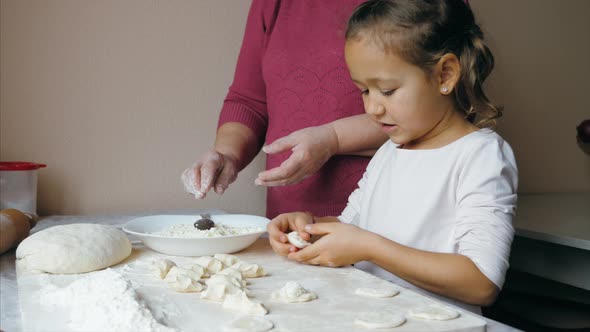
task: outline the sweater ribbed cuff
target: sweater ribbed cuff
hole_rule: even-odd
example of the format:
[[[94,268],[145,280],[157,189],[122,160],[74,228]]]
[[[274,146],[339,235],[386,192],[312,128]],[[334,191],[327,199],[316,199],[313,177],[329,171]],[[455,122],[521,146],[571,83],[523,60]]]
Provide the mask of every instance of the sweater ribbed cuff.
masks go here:
[[[267,120],[247,106],[240,103],[230,101],[226,101],[223,105],[219,118],[217,128],[226,123],[231,122],[238,122],[250,128],[255,134],[258,140],[259,146],[261,147],[265,140],[267,125]]]

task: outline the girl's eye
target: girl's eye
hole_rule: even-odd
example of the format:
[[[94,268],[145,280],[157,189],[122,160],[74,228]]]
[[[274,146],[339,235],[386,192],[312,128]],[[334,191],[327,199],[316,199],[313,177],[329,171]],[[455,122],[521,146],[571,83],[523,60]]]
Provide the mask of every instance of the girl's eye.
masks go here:
[[[383,91],[380,92],[385,96],[391,96],[395,91],[395,89],[391,90]]]
[[[361,95],[368,95],[369,94],[369,90],[367,89],[363,90],[361,90]]]

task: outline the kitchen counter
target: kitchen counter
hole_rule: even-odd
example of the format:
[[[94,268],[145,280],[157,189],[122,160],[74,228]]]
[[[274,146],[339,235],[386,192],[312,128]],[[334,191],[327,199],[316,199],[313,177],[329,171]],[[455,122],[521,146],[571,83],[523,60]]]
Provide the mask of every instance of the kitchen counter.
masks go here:
[[[22,331],[22,327],[21,314],[19,309],[18,294],[14,261],[15,259],[15,251],[11,250],[0,257],[0,329],[7,332],[13,332]],[[34,232],[53,226],[58,225],[76,223],[97,223],[117,226],[121,226],[128,221],[139,216],[118,216],[57,216],[45,217],[40,220],[38,225],[34,230]],[[473,315],[485,321],[487,326],[487,331],[495,332],[506,331],[519,331],[513,328],[481,316]],[[255,251],[264,251],[264,255],[267,255],[266,251],[271,250],[266,241],[262,239],[255,244]],[[351,270],[346,273],[342,272],[337,272],[347,279],[349,275],[358,277],[360,270],[353,271],[355,268],[345,268]],[[207,212],[212,213],[219,213],[219,210],[201,210],[199,211],[191,211],[191,213]],[[252,261],[264,266],[266,262]],[[247,251],[244,255],[253,255]],[[339,269],[332,269],[328,271],[339,271]]]
[[[544,193],[542,194],[523,194],[519,195],[517,211],[514,221],[516,234],[512,247],[510,264],[513,269],[590,291],[590,225],[590,193]]]

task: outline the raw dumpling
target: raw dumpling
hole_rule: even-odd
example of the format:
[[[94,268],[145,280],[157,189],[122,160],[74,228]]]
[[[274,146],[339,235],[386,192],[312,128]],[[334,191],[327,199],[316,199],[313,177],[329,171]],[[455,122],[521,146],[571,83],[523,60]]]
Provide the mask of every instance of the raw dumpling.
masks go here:
[[[222,270],[224,267],[223,263],[219,259],[209,256],[202,256],[197,258],[194,262],[195,263],[201,266],[205,269],[205,272],[204,277],[207,277],[216,273]]]
[[[228,294],[226,295],[222,306],[224,309],[228,309],[241,312],[241,313],[251,315],[266,315],[269,311],[260,303],[251,301],[248,297],[244,291],[240,291],[233,294]]]
[[[276,291],[271,294],[272,298],[284,302],[288,303],[303,302],[307,302],[318,298],[315,293],[311,292],[304,288],[298,283],[293,281],[289,281],[282,288]]]
[[[204,287],[197,281],[200,279],[201,275],[192,270],[181,268],[175,266],[170,269],[164,280],[168,285],[170,287],[179,292],[200,292]]]
[[[215,258],[219,260],[223,263],[224,267],[229,267],[240,261],[238,257],[233,255],[227,254],[215,254],[214,257]]]
[[[239,280],[226,275],[222,275],[216,274],[206,281],[207,289],[201,293],[201,298],[216,301],[223,301],[228,294],[235,294],[241,291],[247,291],[245,288],[245,284],[243,280]]]
[[[166,259],[157,259],[153,261],[152,261],[150,265],[150,269],[155,276],[161,279],[164,279],[172,267],[176,266],[176,265],[173,261]]]
[[[265,271],[262,267],[257,264],[248,263],[243,261],[240,261],[230,267],[237,270],[238,270],[242,273],[243,277],[248,278],[255,278],[267,275]]]

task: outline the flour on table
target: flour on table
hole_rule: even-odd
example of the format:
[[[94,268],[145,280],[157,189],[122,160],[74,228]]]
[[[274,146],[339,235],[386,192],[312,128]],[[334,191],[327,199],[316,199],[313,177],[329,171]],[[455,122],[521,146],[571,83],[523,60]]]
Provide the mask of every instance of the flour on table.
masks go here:
[[[399,294],[399,289],[392,287],[384,288],[364,287],[362,288],[357,288],[354,292],[358,295],[370,297],[384,298],[388,297],[392,297],[398,294]]]
[[[430,320],[450,320],[459,317],[459,312],[450,307],[439,304],[432,304],[429,305],[411,309],[408,314],[408,317],[415,318]]]
[[[245,278],[255,278],[265,276],[267,275],[266,271],[260,266],[257,264],[249,263],[244,261],[240,261],[231,266],[231,268],[232,268],[240,271]]]
[[[16,251],[17,266],[20,270],[58,274],[72,274],[90,272],[106,268],[121,262],[131,254],[132,246],[124,232],[112,226],[86,223],[87,224],[74,224],[54,226],[33,234],[20,243]]]
[[[152,272],[152,274],[161,279],[164,279],[172,267],[176,266],[176,265],[173,261],[166,259],[156,259],[150,263],[150,269]]]
[[[202,274],[202,268],[200,273],[193,270],[185,269],[174,265],[167,274],[164,280],[171,288],[179,292],[200,292],[204,287],[198,282]]]
[[[296,247],[301,249],[311,245],[311,243],[302,239],[300,235],[299,235],[297,231],[295,231],[288,233],[287,236],[288,241]]]
[[[241,317],[231,322],[222,329],[227,332],[264,332],[270,330],[275,326],[272,321],[259,317]]]
[[[133,289],[129,280],[111,269],[91,273],[63,288],[57,288],[51,284],[40,290],[40,302],[45,306],[60,307],[52,310],[62,310],[66,307],[70,314],[69,327],[77,331],[142,331],[165,332],[177,331],[158,322],[144,302]]]
[[[303,302],[307,302],[318,298],[315,293],[311,292],[304,288],[298,283],[293,281],[289,281],[282,288],[272,293],[271,296],[273,299],[288,303]]]
[[[266,231],[264,227],[234,227],[226,226],[222,224],[218,224],[210,229],[206,230],[200,230],[195,228],[193,224],[177,224],[161,231],[151,233],[150,234],[170,237],[183,238],[206,238],[239,235]]]
[[[402,325],[406,320],[404,316],[393,313],[387,312],[365,312],[358,315],[354,322],[357,325],[370,329],[382,329],[393,328]]]
[[[244,314],[253,315],[267,315],[268,311],[261,303],[250,300],[244,291],[240,291],[233,294],[227,294],[222,305],[223,309],[228,309],[240,312]]]

